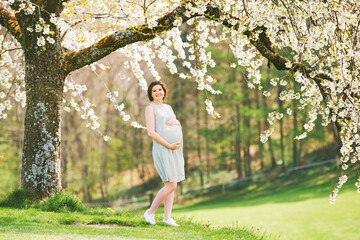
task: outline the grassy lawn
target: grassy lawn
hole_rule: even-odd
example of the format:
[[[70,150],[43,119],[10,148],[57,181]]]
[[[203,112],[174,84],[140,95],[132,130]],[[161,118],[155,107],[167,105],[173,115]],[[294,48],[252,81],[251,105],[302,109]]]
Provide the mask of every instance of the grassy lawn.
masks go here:
[[[240,228],[212,228],[207,225],[192,223],[190,219],[177,219],[177,222],[182,226],[177,228],[168,226],[162,223],[160,218],[157,219],[158,224],[154,226],[145,223],[141,215],[130,213],[114,211],[110,209],[103,209],[93,212],[82,213],[78,212],[49,212],[38,209],[30,208],[26,209],[0,208],[0,239],[102,239],[242,239],[271,239],[252,229]]]
[[[213,197],[209,197],[194,201],[182,206],[178,205],[174,212],[177,216],[191,216],[197,221],[206,222],[214,226],[222,226],[226,225],[239,226],[252,226],[276,237],[283,240],[300,239],[360,239],[360,193],[357,194],[354,180],[347,182],[341,190],[338,197],[335,205],[330,205],[329,198],[333,184],[337,182],[334,174],[329,173],[322,176],[295,179],[290,180],[284,183],[271,183],[261,186],[253,186],[249,189],[244,190],[234,193],[230,193]]]

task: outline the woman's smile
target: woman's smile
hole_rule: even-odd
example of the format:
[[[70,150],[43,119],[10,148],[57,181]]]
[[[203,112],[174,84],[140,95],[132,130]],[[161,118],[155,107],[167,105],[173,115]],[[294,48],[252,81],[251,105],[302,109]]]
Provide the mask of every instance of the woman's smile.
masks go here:
[[[164,97],[164,91],[161,85],[157,85],[153,87],[152,92],[152,97],[157,100],[162,100]]]

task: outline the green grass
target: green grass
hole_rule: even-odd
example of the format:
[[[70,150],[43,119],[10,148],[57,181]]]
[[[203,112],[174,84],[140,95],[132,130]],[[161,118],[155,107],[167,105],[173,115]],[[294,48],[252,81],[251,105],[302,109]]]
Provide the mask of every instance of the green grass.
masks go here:
[[[360,239],[360,194],[356,192],[355,181],[354,179],[346,183],[340,192],[335,205],[330,205],[329,198],[333,184],[337,182],[337,175],[331,170],[319,176],[311,170],[306,173],[301,173],[294,177],[289,177],[284,180],[259,184],[237,192],[230,192],[225,195],[220,195],[208,197],[185,204],[187,205],[178,206],[174,209],[174,213],[178,216],[192,216],[195,220],[208,223],[214,226],[234,225],[237,226],[253,226],[254,229],[259,229],[279,238],[284,240],[299,239]]]
[[[193,223],[188,219],[177,219],[181,227],[177,228],[167,226],[161,223],[152,226],[145,223],[141,216],[132,214],[125,216],[121,216],[111,215],[111,210],[108,210],[108,215],[93,215],[74,212],[63,213],[45,212],[38,209],[24,209],[20,210],[11,208],[0,208],[0,238],[3,239],[99,239],[243,239],[268,239],[261,234],[251,229],[225,228],[212,228],[207,225]],[[157,219],[160,223],[160,219]]]
[[[212,227],[208,224],[202,224],[193,222],[192,218],[178,218],[177,222],[182,226],[177,228],[168,226],[162,223],[161,218],[157,216],[157,224],[154,226],[150,225],[143,220],[142,213],[137,214],[124,211],[116,211],[110,208],[97,208],[95,209],[85,208],[77,198],[70,194],[58,194],[51,198],[39,203],[29,202],[24,196],[24,192],[20,191],[15,191],[0,203],[0,239],[255,239],[272,239],[261,232],[254,229],[231,227]],[[16,197],[20,198],[15,202]],[[3,207],[7,205],[12,207]]]

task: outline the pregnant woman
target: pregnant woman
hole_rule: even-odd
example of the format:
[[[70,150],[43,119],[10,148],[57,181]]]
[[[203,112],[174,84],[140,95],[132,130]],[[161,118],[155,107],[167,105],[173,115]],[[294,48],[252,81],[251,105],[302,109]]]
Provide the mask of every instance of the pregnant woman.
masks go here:
[[[148,135],[153,139],[153,145],[152,154],[155,167],[161,179],[164,183],[164,186],[157,194],[149,209],[144,214],[145,221],[155,225],[154,215],[156,210],[163,201],[164,204],[164,217],[163,222],[169,225],[178,227],[179,225],[171,218],[171,214],[173,203],[175,190],[177,186],[177,183],[185,179],[183,151],[183,140],[180,122],[177,119],[170,105],[162,103],[166,97],[167,92],[166,85],[160,81],[155,81],[150,83],[148,90],[148,97],[151,103],[146,107],[145,112],[147,131]]]

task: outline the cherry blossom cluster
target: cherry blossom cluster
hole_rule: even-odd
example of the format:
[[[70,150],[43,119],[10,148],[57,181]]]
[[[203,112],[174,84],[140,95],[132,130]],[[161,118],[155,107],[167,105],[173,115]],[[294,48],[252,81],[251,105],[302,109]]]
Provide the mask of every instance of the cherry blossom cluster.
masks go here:
[[[21,60],[22,58],[22,51],[19,47],[18,43],[10,41],[2,35],[0,35],[0,41],[2,44],[0,48],[0,119],[5,119],[9,115],[5,112],[13,108],[12,102],[14,101],[20,103],[23,108],[26,104],[25,83],[23,82],[24,76],[24,71]]]
[[[218,90],[214,90],[211,84],[215,81],[212,77],[208,75],[207,70],[208,67],[214,68],[216,64],[211,56],[211,52],[206,51],[206,49],[209,45],[209,42],[207,40],[211,26],[208,21],[203,20],[201,19],[193,18],[187,21],[187,25],[194,25],[191,27],[195,30],[187,35],[187,39],[188,43],[184,46],[189,48],[188,49],[189,54],[188,59],[190,61],[185,61],[184,66],[188,67],[192,78],[197,82],[199,91],[206,90],[214,95],[222,93]],[[191,8],[192,11],[195,11],[194,8]],[[198,8],[196,11],[200,11]]]
[[[23,0],[19,5],[19,10],[18,8],[17,12],[24,11],[24,12],[26,15],[30,15],[33,14],[36,9],[36,5],[32,3],[29,1],[27,1]],[[12,4],[16,1],[14,0],[4,0],[10,5]]]
[[[265,130],[264,134],[261,134],[260,137],[260,141],[263,143],[265,143],[274,131],[274,128],[270,128],[267,130]]]
[[[143,126],[136,121],[129,121],[130,119],[130,115],[126,114],[124,110],[125,104],[123,103],[119,104],[119,101],[117,100],[120,96],[118,91],[116,91],[116,90],[112,92],[107,86],[104,80],[96,71],[96,65],[100,67],[103,70],[111,68],[100,63],[95,63],[91,65],[91,69],[96,76],[101,80],[107,92],[107,98],[109,99],[115,110],[117,110],[122,118],[125,122],[130,122],[131,126],[135,128],[144,128],[144,126]],[[129,81],[130,79],[120,72],[118,75],[120,79],[121,80],[125,80]]]
[[[332,193],[330,195],[330,203],[333,204],[335,203],[337,195],[338,195],[339,190],[343,185],[346,181],[347,183],[348,177],[345,175],[343,175],[339,177],[339,180],[337,185],[334,189]]]
[[[206,109],[206,110],[208,113],[209,114],[213,116],[213,118],[220,118],[220,114],[214,110],[214,108],[212,104],[212,101],[207,98],[205,101]]]
[[[72,74],[65,80],[64,93],[70,92],[70,99],[63,98],[63,103],[66,104],[63,109],[68,112],[70,112],[72,108],[76,111],[81,113],[81,118],[86,121],[86,126],[97,132],[104,137],[102,138],[106,141],[110,140],[110,137],[106,135],[105,137],[100,130],[101,122],[101,117],[95,114],[95,109],[96,105],[90,102],[89,99],[85,98],[83,94],[87,90],[87,86],[78,83],[73,79]],[[107,97],[114,107],[114,109],[118,111],[120,115],[125,122],[130,122],[130,125],[135,128],[145,128],[136,121],[130,121],[130,115],[126,114],[124,110],[125,104],[123,103],[119,104],[117,98],[119,98],[119,92],[115,91],[111,92],[105,84],[107,91]],[[103,70],[107,68],[105,65],[98,63],[100,64],[92,64],[90,67],[93,72],[102,80],[102,79],[96,72],[96,66]]]
[[[123,103],[119,104],[118,100],[116,99],[119,97],[119,93],[120,92],[116,91],[111,92],[105,83],[105,81],[94,71],[96,74],[102,81],[107,91],[107,97],[113,105],[115,109],[116,110],[117,110],[122,117],[125,122],[127,122],[129,121],[132,127],[137,128],[146,128],[140,124],[136,121],[130,121],[130,115],[126,114],[124,110],[125,104]],[[106,136],[105,135],[104,139],[106,142],[109,138],[110,137]]]
[[[91,103],[88,99],[84,98],[83,94],[87,89],[86,85],[82,85],[75,82],[71,74],[65,81],[64,91],[65,95],[68,91],[70,94],[70,99],[67,100],[66,98],[63,99],[64,107],[64,111],[70,112],[72,108],[76,111],[81,113],[81,118],[87,121],[86,127],[90,127],[93,131],[100,127],[99,118],[95,113],[94,109],[95,105]]]

